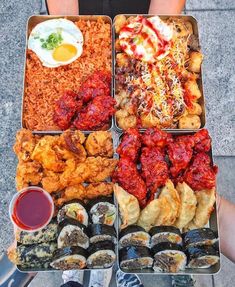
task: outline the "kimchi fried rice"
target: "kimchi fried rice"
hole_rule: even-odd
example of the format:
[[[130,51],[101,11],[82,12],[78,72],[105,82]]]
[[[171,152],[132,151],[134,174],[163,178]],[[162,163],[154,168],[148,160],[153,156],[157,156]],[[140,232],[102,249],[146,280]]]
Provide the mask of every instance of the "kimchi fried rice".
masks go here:
[[[55,68],[48,68],[43,66],[35,53],[27,49],[24,101],[23,122],[25,127],[31,130],[58,130],[59,128],[55,125],[53,121],[54,105],[57,99],[62,95],[65,90],[72,90],[76,93],[79,89],[81,84],[89,75],[98,70],[105,70],[111,72],[111,27],[109,23],[105,23],[103,19],[99,18],[96,20],[80,20],[75,23],[79,28],[83,34],[84,40],[83,52],[80,58],[68,65]]]

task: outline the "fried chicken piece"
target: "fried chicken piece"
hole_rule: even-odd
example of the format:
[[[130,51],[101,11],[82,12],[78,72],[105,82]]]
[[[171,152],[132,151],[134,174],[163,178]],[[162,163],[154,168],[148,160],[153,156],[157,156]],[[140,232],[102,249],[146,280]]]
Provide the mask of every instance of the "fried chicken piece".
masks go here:
[[[120,186],[125,190],[136,197],[138,200],[141,207],[144,207],[146,203],[147,188],[145,183],[141,177],[138,171],[135,163],[133,162],[128,158],[123,157],[119,160],[117,168],[114,173],[112,178],[113,182],[119,183]]]
[[[37,185],[41,182],[43,175],[42,171],[42,167],[40,163],[36,162],[26,162],[20,161],[17,166],[16,175],[16,184],[17,190],[20,190],[31,185]]]
[[[57,143],[59,136],[43,136],[39,141],[35,147],[35,148],[31,156],[31,159],[37,161],[42,164],[43,168],[54,171],[55,172],[61,172],[64,170],[65,166],[65,162],[60,159],[58,155],[53,148]]]
[[[154,195],[157,191],[158,188],[164,185],[165,185],[166,181],[169,177],[168,170],[168,166],[164,158],[164,153],[157,147],[146,147],[142,148],[140,160],[141,164],[142,172],[142,176],[144,179],[146,183],[147,187],[150,191],[151,195],[150,196],[150,201],[154,199]]]
[[[86,186],[85,189],[85,198],[88,199],[92,199],[96,198],[100,196],[111,196],[113,192],[113,183],[107,182],[101,182],[99,183],[92,183]]]
[[[119,157],[126,157],[135,162],[137,160],[141,145],[141,136],[138,130],[139,129],[132,128],[128,128],[130,129],[126,130],[123,136],[122,140],[117,149],[117,153],[121,156]]]
[[[143,145],[150,147],[154,147],[156,146],[160,148],[164,148],[165,146],[173,141],[171,134],[165,132],[157,128],[148,128],[144,133],[142,136],[142,141]]]
[[[53,120],[55,124],[63,130],[67,129],[71,125],[71,121],[75,114],[78,109],[79,111],[82,107],[83,103],[81,100],[77,100],[78,95],[72,91],[65,91],[63,95],[56,101],[54,111]]]
[[[89,171],[89,174],[87,178],[87,182],[100,182],[105,180],[112,175],[119,160],[115,159],[103,158],[99,156],[97,157],[88,157],[85,162],[86,165]]]
[[[116,103],[114,99],[110,96],[97,96],[83,109],[78,114],[76,118],[73,123],[76,128],[82,130],[96,130],[108,122],[111,117],[115,112],[115,108],[114,107]]]
[[[105,131],[98,131],[90,134],[89,135],[87,138],[85,145],[88,155],[93,156],[113,157],[113,147],[112,136],[111,132]]]
[[[194,150],[198,152],[209,152],[211,148],[211,139],[207,130],[206,129],[202,129],[193,135],[193,138],[195,143]]]
[[[66,187],[63,193],[63,196],[58,199],[57,198],[56,205],[62,205],[62,204],[71,200],[77,199],[82,200],[85,198],[86,198],[86,192],[85,188],[82,184],[77,184],[77,185]]]
[[[86,181],[86,180],[90,174],[89,168],[86,162],[79,163],[74,159],[70,159],[66,161],[66,166],[64,172],[61,174],[60,178],[60,182],[63,187],[73,186],[81,183]]]
[[[194,142],[192,137],[190,136],[178,136],[173,143],[168,144],[167,152],[172,165],[170,169],[170,172],[173,177],[177,177],[180,173],[181,172],[187,168],[191,159],[193,154],[193,150]]]
[[[26,129],[22,129],[18,131],[16,135],[16,141],[14,145],[13,149],[18,158],[19,161],[23,161],[26,162],[31,160],[30,158],[33,151],[35,147],[36,143],[36,138],[32,133],[32,132]]]
[[[56,173],[52,171],[48,170],[44,170],[43,175],[42,181],[41,181],[43,189],[50,193],[62,190],[63,188],[60,181],[60,173]]]
[[[211,160],[209,156],[205,153],[199,153],[195,155],[195,156],[192,163],[189,167],[185,172],[183,178],[186,183],[195,191],[199,190],[198,191],[206,189],[211,189],[215,187],[216,185],[216,175],[218,170],[217,166],[213,166],[211,163]]]

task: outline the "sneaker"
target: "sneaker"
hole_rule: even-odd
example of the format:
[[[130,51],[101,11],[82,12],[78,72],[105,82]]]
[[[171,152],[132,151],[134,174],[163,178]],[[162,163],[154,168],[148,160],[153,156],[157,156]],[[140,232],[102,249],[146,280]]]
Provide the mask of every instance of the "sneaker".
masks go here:
[[[90,272],[90,276],[89,287],[108,287],[110,283],[112,276],[112,268],[108,268],[110,269],[98,270],[91,270]]]
[[[63,278],[64,283],[66,283],[70,281],[79,282],[77,283],[83,284],[84,271],[82,270],[67,270],[69,271],[64,271],[62,275],[62,280]]]
[[[118,270],[116,274],[116,277],[117,287],[144,287],[144,286],[141,281],[139,277],[135,274],[127,274],[123,272],[120,270]]]
[[[194,281],[192,276],[190,275],[178,275],[174,276],[171,276],[172,280],[172,287],[194,287],[195,285],[195,281]]]

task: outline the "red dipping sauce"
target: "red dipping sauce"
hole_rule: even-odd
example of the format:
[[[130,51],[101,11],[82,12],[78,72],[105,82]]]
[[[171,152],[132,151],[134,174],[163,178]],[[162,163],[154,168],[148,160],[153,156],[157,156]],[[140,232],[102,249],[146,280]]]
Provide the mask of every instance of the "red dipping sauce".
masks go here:
[[[53,215],[54,209],[53,201],[49,193],[38,187],[30,187],[23,190],[14,196],[10,205],[10,215],[12,220],[17,227],[23,230],[30,231],[35,231],[42,228],[48,224],[51,219]]]

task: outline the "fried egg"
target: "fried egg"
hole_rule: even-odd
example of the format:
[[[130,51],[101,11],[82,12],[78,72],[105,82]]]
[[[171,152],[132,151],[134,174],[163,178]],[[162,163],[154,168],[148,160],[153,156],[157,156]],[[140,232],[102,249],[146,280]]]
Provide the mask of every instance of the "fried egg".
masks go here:
[[[34,28],[30,34],[28,41],[28,49],[32,50],[38,57],[42,63],[43,66],[53,68],[69,64],[76,60],[77,58],[81,56],[83,49],[83,37],[82,33],[78,27],[71,21],[63,18],[59,18],[45,21],[38,24]]]

